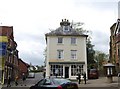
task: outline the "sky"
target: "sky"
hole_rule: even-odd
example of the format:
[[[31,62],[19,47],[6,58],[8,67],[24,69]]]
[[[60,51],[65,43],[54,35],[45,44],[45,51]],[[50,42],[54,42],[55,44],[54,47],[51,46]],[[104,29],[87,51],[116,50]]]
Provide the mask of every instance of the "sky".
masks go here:
[[[110,31],[110,27],[117,21],[118,17],[118,1],[120,0],[0,0],[0,26],[13,26],[14,34],[14,38],[18,45],[17,50],[18,48],[19,53],[19,57],[24,61],[28,63],[32,63],[34,65],[43,65],[44,63],[44,50],[46,46],[45,34],[49,32],[50,32],[51,29],[54,30],[60,26],[60,21],[61,23],[62,19],[67,19],[71,22],[73,21],[74,23],[79,22],[83,22],[84,24],[83,28],[87,30],[91,31],[91,40],[93,45],[95,45],[93,49],[104,52],[108,54],[109,52]]]

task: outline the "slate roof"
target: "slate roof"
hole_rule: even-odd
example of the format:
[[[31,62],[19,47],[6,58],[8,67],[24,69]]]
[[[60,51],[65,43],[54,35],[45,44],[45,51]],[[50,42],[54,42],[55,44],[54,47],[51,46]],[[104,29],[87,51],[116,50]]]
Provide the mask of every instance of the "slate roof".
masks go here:
[[[44,35],[47,36],[82,36],[87,37],[89,35],[86,35],[79,31],[72,28],[72,26],[70,26],[70,22],[68,20],[64,19],[63,21],[63,18],[61,23],[60,21],[60,27],[55,30],[50,32]],[[67,31],[64,30],[64,26],[65,28],[66,26],[70,29]]]
[[[44,35],[49,36],[83,36],[87,37],[89,35],[82,34],[81,32],[74,29],[70,27],[69,31],[65,31],[64,32],[63,27],[61,27],[57,28],[57,29],[46,34]]]

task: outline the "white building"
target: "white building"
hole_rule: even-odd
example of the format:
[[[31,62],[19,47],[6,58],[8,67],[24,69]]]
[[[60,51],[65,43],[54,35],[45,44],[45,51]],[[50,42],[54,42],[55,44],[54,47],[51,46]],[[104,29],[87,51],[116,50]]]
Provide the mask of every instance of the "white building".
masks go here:
[[[65,78],[76,79],[78,73],[83,73],[85,72],[87,76],[87,66],[86,49],[86,41],[87,35],[85,35],[76,30],[71,28],[69,21],[65,19],[64,21],[60,22],[60,27],[55,30],[50,32],[50,33],[45,34],[47,47],[46,58],[46,76],[53,76],[55,75],[55,71],[58,70],[58,76],[61,77],[61,76]]]
[[[118,19],[120,19],[120,0],[118,3]]]

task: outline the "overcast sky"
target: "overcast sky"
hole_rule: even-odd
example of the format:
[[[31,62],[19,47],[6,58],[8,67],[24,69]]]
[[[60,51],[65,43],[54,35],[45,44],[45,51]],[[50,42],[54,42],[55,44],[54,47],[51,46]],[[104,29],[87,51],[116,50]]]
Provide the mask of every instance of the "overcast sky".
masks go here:
[[[67,19],[71,22],[83,22],[84,24],[84,29],[92,31],[91,38],[92,36],[92,44],[95,45],[94,49],[97,50],[107,53],[109,52],[109,44],[110,28],[112,24],[116,22],[118,17],[118,1],[120,0],[0,0],[0,25],[9,26],[13,26],[14,30],[14,38],[18,45],[17,49],[19,50],[19,57],[24,61],[28,63],[30,63],[30,62],[34,65],[39,64],[37,65],[42,65],[44,61],[44,50],[46,46],[45,39],[45,33],[47,33],[51,31],[48,29],[54,29],[54,30],[60,26],[59,24],[61,20],[66,18]]]

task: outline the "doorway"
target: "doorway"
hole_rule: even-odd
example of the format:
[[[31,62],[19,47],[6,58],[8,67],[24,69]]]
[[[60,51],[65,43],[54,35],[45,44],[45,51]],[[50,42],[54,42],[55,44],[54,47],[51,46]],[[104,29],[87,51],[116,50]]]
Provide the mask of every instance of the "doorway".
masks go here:
[[[65,67],[65,78],[69,78],[69,67]]]

